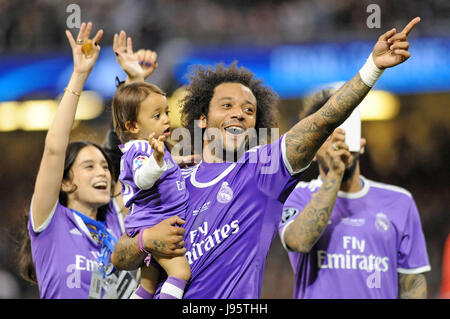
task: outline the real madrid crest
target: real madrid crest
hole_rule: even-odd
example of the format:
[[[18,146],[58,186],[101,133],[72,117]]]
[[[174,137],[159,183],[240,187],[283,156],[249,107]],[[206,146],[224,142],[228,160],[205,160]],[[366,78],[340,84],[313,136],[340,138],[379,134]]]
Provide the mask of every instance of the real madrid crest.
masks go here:
[[[228,182],[223,182],[219,191],[218,192],[217,197],[217,201],[220,203],[225,204],[229,202],[233,199],[233,195],[234,195],[233,191],[229,185]]]
[[[390,221],[386,215],[384,213],[380,212],[376,214],[375,225],[376,229],[381,232],[385,232],[389,229],[390,225]]]

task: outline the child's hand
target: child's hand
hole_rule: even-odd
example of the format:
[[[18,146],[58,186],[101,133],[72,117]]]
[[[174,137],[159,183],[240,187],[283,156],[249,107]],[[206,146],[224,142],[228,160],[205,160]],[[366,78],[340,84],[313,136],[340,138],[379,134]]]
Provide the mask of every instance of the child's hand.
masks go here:
[[[154,138],[155,133],[151,133],[149,137],[149,143],[154,151],[153,155],[156,161],[160,167],[162,167],[164,163],[163,159],[164,157],[164,142],[167,138],[163,135],[162,135],[157,139]]]

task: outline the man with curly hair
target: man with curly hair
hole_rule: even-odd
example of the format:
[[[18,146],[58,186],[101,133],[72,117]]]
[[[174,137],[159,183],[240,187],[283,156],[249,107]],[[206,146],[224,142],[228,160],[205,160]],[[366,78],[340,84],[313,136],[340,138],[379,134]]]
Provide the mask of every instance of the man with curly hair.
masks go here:
[[[198,165],[184,170],[185,186],[189,190],[190,204],[186,217],[184,242],[175,243],[147,238],[144,232],[140,249],[138,239],[124,236],[118,242],[112,257],[113,264],[120,269],[134,269],[141,264],[146,255],[141,251],[149,250],[154,254],[167,253],[185,244],[185,254],[191,267],[192,276],[185,290],[184,298],[242,299],[247,298],[260,298],[265,261],[281,217],[283,203],[298,180],[300,172],[307,168],[318,149],[328,137],[352,112],[373,86],[385,68],[397,65],[409,58],[407,35],[421,19],[415,18],[398,34],[394,28],[380,37],[366,63],[357,75],[336,92],[320,110],[297,123],[287,133],[265,145],[260,145],[245,152],[247,145],[251,146],[248,130],[253,130],[260,136],[263,128],[272,128],[275,124],[276,95],[253,76],[251,72],[233,65],[228,68],[219,65],[215,68],[199,68],[191,77],[182,112],[184,126],[193,132],[197,129],[204,130],[201,152],[202,160]],[[208,129],[213,130],[214,139],[208,135]],[[233,161],[225,161],[224,154],[228,160],[231,153]],[[176,233],[177,226],[171,230]]]

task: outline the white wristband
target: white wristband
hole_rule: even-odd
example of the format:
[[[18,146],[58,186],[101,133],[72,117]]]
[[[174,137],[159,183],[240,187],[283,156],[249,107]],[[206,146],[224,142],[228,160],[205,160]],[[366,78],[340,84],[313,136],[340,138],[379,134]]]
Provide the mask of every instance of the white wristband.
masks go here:
[[[366,62],[360,70],[359,72],[361,79],[367,86],[372,87],[374,86],[378,79],[384,71],[384,69],[379,69],[375,64],[372,57],[372,53],[371,53],[366,61]]]

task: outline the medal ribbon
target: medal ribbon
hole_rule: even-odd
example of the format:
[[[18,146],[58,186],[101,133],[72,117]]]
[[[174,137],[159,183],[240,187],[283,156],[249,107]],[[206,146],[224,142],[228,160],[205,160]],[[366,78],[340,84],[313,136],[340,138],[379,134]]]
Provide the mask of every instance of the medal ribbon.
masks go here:
[[[84,215],[73,209],[71,209],[74,213],[78,215],[84,222],[86,224],[96,227],[96,231],[95,229],[89,229],[97,235],[99,239],[101,244],[100,253],[98,260],[99,270],[102,274],[104,278],[115,270],[114,266],[109,273],[106,273],[106,266],[109,264],[110,258],[117,240],[113,235],[108,232],[105,222],[94,220]]]

